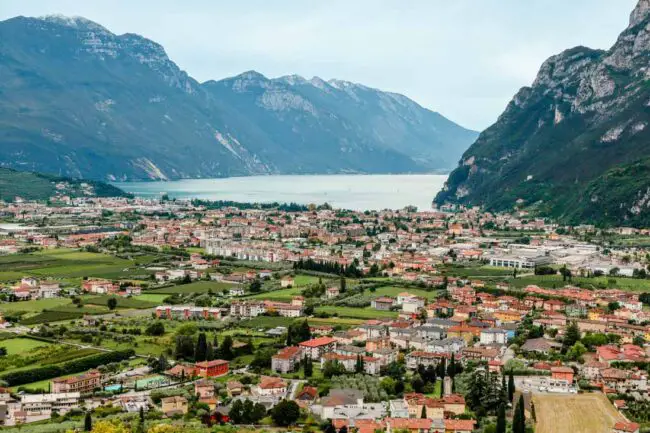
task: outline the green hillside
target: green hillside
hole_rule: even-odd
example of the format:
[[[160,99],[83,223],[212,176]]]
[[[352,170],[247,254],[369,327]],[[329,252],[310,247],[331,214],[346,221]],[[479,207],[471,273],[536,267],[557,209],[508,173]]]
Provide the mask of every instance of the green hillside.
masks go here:
[[[86,197],[125,197],[129,195],[117,187],[98,181],[76,180],[29,172],[21,172],[5,168],[0,168],[0,199],[4,201],[14,201],[16,197],[28,200],[47,200],[53,196]]]

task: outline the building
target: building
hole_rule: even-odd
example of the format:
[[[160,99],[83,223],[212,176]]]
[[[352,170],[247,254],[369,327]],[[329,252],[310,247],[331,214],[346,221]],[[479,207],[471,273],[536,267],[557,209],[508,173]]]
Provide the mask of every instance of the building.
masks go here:
[[[96,389],[101,388],[101,373],[95,369],[88,372],[77,376],[65,378],[57,378],[52,380],[52,393],[71,393],[75,392],[84,393],[91,393]]]
[[[278,353],[272,357],[272,370],[281,373],[287,373],[296,370],[302,357],[302,348],[297,346],[292,346],[281,349]]]
[[[21,410],[25,412],[25,416],[38,415],[45,413],[51,413],[52,411],[56,411],[60,414],[64,414],[72,409],[79,407],[80,392],[69,392],[67,393],[33,394],[26,394],[21,396]]]
[[[285,276],[281,278],[280,283],[282,288],[288,288],[293,287],[295,282],[293,277],[289,276]]]
[[[162,306],[158,306],[155,311],[157,318],[162,319],[188,320],[193,319],[221,319],[221,311],[219,308],[207,307],[201,307],[185,305],[164,305]]]
[[[196,363],[195,367],[197,376],[206,377],[215,377],[224,375],[228,373],[229,369],[229,365],[228,361],[224,360],[213,360],[211,361],[205,361]]]
[[[201,398],[211,398],[215,396],[215,392],[214,383],[204,379],[195,382],[195,393]]]
[[[234,317],[251,318],[256,317],[266,312],[266,308],[264,302],[250,301],[233,301],[230,306],[230,315]]]
[[[526,256],[495,256],[490,258],[490,266],[523,269],[533,269],[537,266],[546,265],[552,263],[552,259],[550,256],[542,255],[536,255],[528,257]]]
[[[323,354],[331,352],[335,350],[336,346],[336,339],[329,337],[319,337],[298,344],[304,350],[304,356],[316,360],[320,359]]]
[[[287,391],[287,384],[283,379],[276,377],[262,376],[262,377],[259,383],[255,388],[258,395],[263,396],[284,396]]]
[[[188,402],[186,398],[181,396],[174,396],[172,397],[161,398],[161,403],[162,407],[161,409],[165,416],[185,415],[188,411]]]
[[[619,421],[612,427],[612,433],[639,433],[640,429],[640,425],[638,423],[626,421]]]
[[[389,311],[392,307],[394,303],[393,299],[389,297],[380,297],[373,299],[371,302],[371,307],[377,310],[385,311]]]
[[[506,344],[508,339],[508,332],[505,330],[493,328],[481,330],[480,337],[480,342],[482,345],[501,344]]]
[[[330,287],[326,289],[326,298],[329,299],[335,298],[339,296],[340,293],[340,289],[337,287]]]
[[[561,366],[551,367],[551,375],[552,379],[559,380],[564,380],[569,384],[573,384],[574,375],[574,371],[571,367]]]

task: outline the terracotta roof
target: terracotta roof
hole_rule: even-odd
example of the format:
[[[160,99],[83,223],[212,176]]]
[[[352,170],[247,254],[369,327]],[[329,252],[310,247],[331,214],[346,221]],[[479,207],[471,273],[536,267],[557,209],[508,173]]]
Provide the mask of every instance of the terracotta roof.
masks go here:
[[[313,348],[314,347],[318,347],[328,345],[333,343],[336,341],[334,338],[328,337],[320,337],[318,338],[313,339],[303,342],[299,343],[300,346]]]

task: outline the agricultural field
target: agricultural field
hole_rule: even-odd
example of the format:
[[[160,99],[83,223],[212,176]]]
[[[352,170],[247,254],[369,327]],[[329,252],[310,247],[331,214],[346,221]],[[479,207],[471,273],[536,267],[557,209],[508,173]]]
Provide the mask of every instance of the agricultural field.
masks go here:
[[[615,422],[624,420],[623,416],[618,412],[603,394],[590,393],[590,394],[565,395],[553,394],[534,394],[533,401],[537,422],[535,432],[540,433],[610,433]]]
[[[355,318],[369,320],[367,319],[386,318],[395,318],[398,316],[398,312],[386,311],[381,311],[370,308],[359,308],[335,306],[320,306],[315,309],[315,313],[326,313],[332,315],[336,314],[340,317]]]
[[[232,288],[233,284],[209,281],[200,281],[191,283],[166,287],[147,291],[146,294],[168,294],[166,295],[177,294],[202,293],[208,293],[210,290],[215,293]]]
[[[0,304],[0,311],[5,312],[29,312],[36,313],[41,312],[46,309],[50,309],[71,304],[71,299],[67,298],[50,298],[48,299],[43,299],[26,301],[8,302]]]
[[[563,276],[559,275],[534,275],[507,279],[506,282],[516,288],[523,288],[529,285],[536,285],[547,288],[560,288],[567,284],[578,285],[588,288],[615,288],[635,292],[650,292],[650,279],[640,279],[625,277],[610,277],[606,276],[589,278],[583,277],[573,277],[571,282],[567,281],[563,281]]]
[[[268,300],[283,301],[291,301],[292,297],[295,296],[300,295],[302,290],[297,287],[293,288],[288,288],[282,289],[263,292],[252,295],[248,295],[243,298],[250,299]]]
[[[428,291],[420,289],[413,288],[409,288],[390,286],[386,286],[384,287],[380,287],[372,291],[366,291],[364,295],[369,295],[373,298],[381,296],[385,296],[396,297],[398,294],[406,292],[416,296],[423,297],[430,301],[436,299],[440,292],[436,290],[432,291]]]
[[[50,346],[50,343],[42,341],[25,338],[12,338],[0,342],[0,347],[7,349],[7,355],[13,355],[25,353],[37,348],[43,347]]]
[[[159,305],[163,303],[164,299],[165,299],[170,295],[163,294],[159,294],[147,293],[142,295],[134,296],[132,299],[153,303],[157,305]]]
[[[135,276],[148,276],[152,272],[142,269],[134,268],[135,265],[149,263],[154,258],[150,256],[144,256],[131,260],[123,259],[106,254],[85,252],[71,249],[60,248],[47,250],[26,254],[22,254],[0,257],[0,282],[8,282],[15,281],[27,275],[43,279],[47,278],[64,279],[80,278],[89,276],[101,278],[127,278]]]
[[[86,299],[84,299],[84,303],[99,306],[106,307],[108,300],[112,298],[116,299],[117,303],[117,308],[124,308],[141,309],[152,308],[158,305],[157,303],[147,301],[133,298],[127,298],[116,296],[103,295],[101,296],[97,296]]]

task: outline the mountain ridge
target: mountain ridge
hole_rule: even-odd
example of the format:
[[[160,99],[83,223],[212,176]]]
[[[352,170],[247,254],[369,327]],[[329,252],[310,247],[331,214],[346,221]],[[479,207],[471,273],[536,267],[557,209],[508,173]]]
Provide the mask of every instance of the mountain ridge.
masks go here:
[[[198,178],[283,173],[352,173],[429,172],[452,167],[477,134],[403,96],[340,80],[307,79],[294,74],[270,79],[255,71],[248,71],[234,77],[198,82],[171,60],[162,45],[134,33],[114,34],[99,24],[81,17],[49,16],[44,18],[16,17],[0,22],[0,127],[0,138],[6,151],[0,157],[0,166],[85,178],[122,180]]]
[[[650,81],[650,0],[641,0],[631,14],[629,24],[609,50],[597,50],[581,46],[568,49],[547,59],[542,65],[533,83],[519,90],[493,125],[483,131],[462,157],[459,166],[451,173],[445,186],[435,199],[436,204],[451,203],[483,206],[489,210],[527,209],[571,223],[588,222],[604,225],[621,224],[650,225],[650,211],[645,196],[650,185],[650,176],[623,182],[621,176],[632,173],[645,173],[646,159],[650,153]],[[615,185],[611,195],[603,195],[603,185]]]

